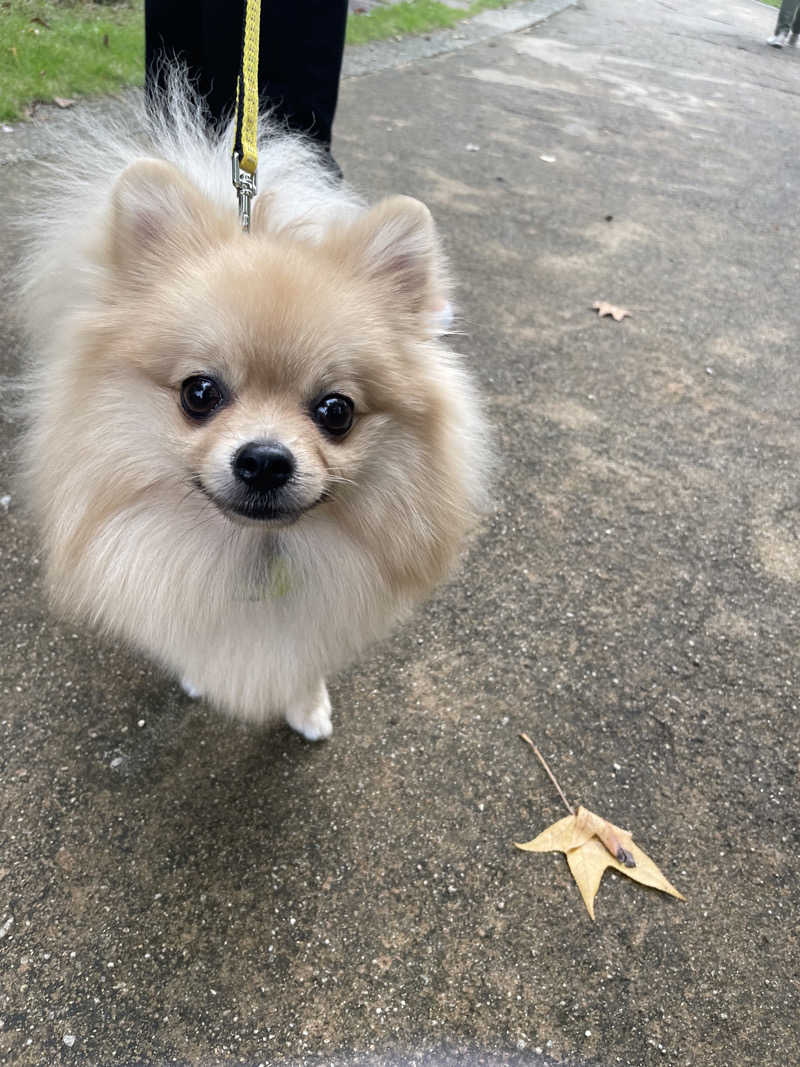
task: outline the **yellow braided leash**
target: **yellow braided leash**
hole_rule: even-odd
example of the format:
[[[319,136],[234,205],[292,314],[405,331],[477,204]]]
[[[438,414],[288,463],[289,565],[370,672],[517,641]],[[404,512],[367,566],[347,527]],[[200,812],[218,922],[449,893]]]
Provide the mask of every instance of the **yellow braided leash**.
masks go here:
[[[240,221],[244,232],[249,232],[251,216],[251,202],[257,193],[258,127],[259,98],[258,91],[259,36],[260,26],[260,0],[244,0],[244,10],[241,64],[236,86],[236,124],[232,160],[233,183],[237,191]]]

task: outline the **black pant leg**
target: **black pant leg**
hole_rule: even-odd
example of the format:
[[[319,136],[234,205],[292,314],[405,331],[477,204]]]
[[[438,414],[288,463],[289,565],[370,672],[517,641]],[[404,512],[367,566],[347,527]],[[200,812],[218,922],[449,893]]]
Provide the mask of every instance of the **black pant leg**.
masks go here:
[[[326,147],[330,145],[338,94],[348,9],[347,0],[298,0],[278,4],[267,1],[262,8],[259,85],[261,106],[275,108],[275,117],[286,122],[290,129],[309,135]]]
[[[195,79],[206,65],[203,28],[200,16],[203,3],[192,3],[188,0],[145,0],[145,88],[148,101],[156,104],[166,88],[168,69],[176,62],[185,64]]]
[[[348,8],[347,0],[262,0],[260,35],[259,90],[261,107],[271,109],[277,120],[329,147],[337,100]],[[242,38],[243,0],[146,0],[146,87],[151,99],[164,87],[163,64],[177,58],[185,63],[202,96],[206,99],[212,122],[227,120],[233,112]]]

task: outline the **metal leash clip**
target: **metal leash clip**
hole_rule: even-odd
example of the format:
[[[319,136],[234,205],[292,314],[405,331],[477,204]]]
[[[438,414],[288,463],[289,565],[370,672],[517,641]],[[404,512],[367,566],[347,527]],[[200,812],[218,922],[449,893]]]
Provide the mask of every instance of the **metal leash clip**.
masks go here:
[[[256,173],[251,174],[241,169],[238,157],[235,153],[232,157],[232,179],[238,195],[238,205],[239,217],[242,230],[246,233],[250,231],[251,213],[251,203],[257,192],[257,184]]]

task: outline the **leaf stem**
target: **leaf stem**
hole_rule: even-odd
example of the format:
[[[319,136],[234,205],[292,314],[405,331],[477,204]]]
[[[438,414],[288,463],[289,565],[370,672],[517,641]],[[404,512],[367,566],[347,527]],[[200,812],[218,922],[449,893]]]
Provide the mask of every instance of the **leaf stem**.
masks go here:
[[[530,746],[545,770],[554,785],[567,809],[571,814],[575,815],[575,810],[569,803],[553,773],[537,746],[534,744],[526,733],[520,733],[519,736]]]

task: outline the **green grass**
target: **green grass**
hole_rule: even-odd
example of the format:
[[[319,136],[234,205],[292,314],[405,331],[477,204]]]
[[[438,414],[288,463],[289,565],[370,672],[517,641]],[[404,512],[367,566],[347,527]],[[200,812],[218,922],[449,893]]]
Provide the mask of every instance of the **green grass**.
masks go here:
[[[121,87],[143,83],[144,53],[143,0],[118,0],[112,3],[94,3],[89,0],[0,0],[0,121],[9,123],[27,115],[35,102],[114,92]],[[388,7],[374,9],[370,14],[349,17],[346,41],[351,45],[449,27],[483,9],[506,6],[509,0],[473,0],[465,10],[453,9],[435,0],[408,0]]]
[[[111,92],[125,85],[138,84],[143,81],[144,47],[142,0],[127,0],[114,4],[96,4],[79,0],[62,0],[57,4],[40,0],[6,0],[0,4],[0,121],[18,120],[34,102]]]
[[[355,45],[396,36],[418,35],[437,29],[451,27],[461,20],[485,9],[507,6],[510,0],[473,0],[465,10],[451,8],[436,0],[410,0],[383,8],[376,8],[368,15],[351,16],[348,23],[347,43]]]

